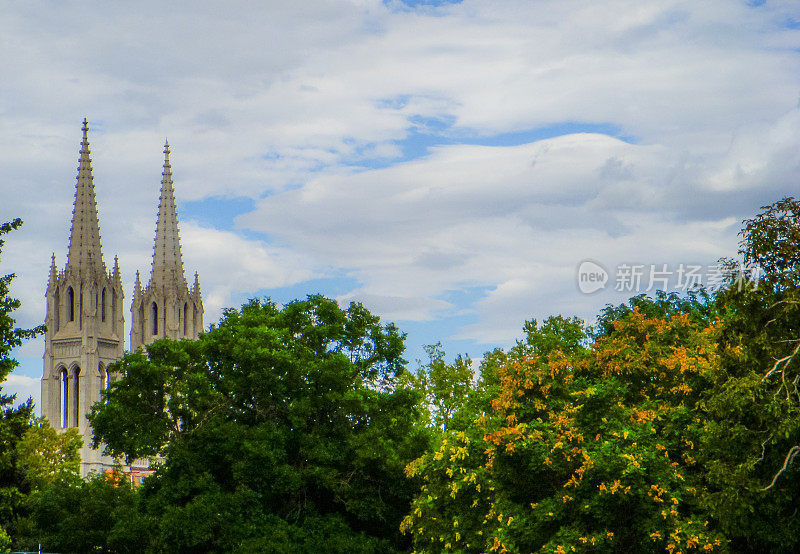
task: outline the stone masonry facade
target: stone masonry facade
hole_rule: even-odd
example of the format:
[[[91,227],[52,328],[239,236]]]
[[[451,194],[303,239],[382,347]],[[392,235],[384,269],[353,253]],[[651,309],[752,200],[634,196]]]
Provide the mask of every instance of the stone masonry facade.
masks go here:
[[[88,138],[88,123],[84,120],[74,204],[66,266],[59,270],[53,253],[46,291],[46,326],[44,369],[41,383],[42,413],[55,429],[77,428],[84,440],[81,456],[81,473],[103,472],[112,467],[114,460],[102,454],[102,449],[92,449],[92,430],[86,416],[93,404],[101,399],[101,391],[118,377],[109,366],[125,352],[123,302],[124,296],[118,260],[115,256],[112,270],[108,270],[102,256],[100,229]],[[158,211],[154,251],[149,282],[143,289],[137,270],[131,309],[131,351],[137,350],[159,338],[195,340],[203,328],[203,307],[198,276],[195,272],[192,288],[188,286],[184,272],[172,175],[169,144],[165,144],[165,154]],[[147,460],[140,460],[128,469],[133,472],[147,470]]]

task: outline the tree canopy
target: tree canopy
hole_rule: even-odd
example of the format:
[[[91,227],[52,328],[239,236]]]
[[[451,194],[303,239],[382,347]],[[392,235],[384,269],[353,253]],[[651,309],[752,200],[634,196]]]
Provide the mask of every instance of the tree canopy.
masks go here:
[[[719,291],[695,290],[683,295],[661,291],[603,308],[591,328],[579,318],[558,316],[524,322],[521,338],[510,348],[485,353],[477,369],[465,354],[449,359],[439,342],[431,345],[416,371],[406,369],[403,334],[355,302],[345,307],[317,294],[282,306],[257,299],[230,311],[196,341],[158,341],[119,360],[113,368],[123,377],[110,385],[90,414],[97,444],[124,462],[150,456],[156,472],[135,489],[118,473],[80,480],[76,471],[80,437],[73,431],[58,433],[34,415],[31,401],[12,409],[10,397],[0,395],[0,548],[42,543],[64,552],[452,552],[663,552],[681,554],[695,552],[800,552],[800,521],[795,514],[800,485],[800,272],[800,203],[787,197],[743,222],[739,260],[722,260],[727,275]],[[10,350],[42,329],[18,330],[10,313],[20,305],[8,296],[9,276],[0,279],[0,378],[15,366]],[[758,279],[742,279],[741,264],[759,268]],[[14,221],[0,228],[0,236],[19,226]]]
[[[44,421],[34,425],[34,406],[31,399],[14,407],[15,397],[3,394],[2,383],[18,363],[12,356],[13,349],[21,345],[24,340],[34,337],[44,331],[43,325],[29,330],[16,327],[13,312],[20,307],[20,301],[10,296],[10,286],[15,274],[0,276],[0,550],[12,546],[14,537],[22,533],[27,524],[27,517],[30,512],[32,495],[49,482],[55,473],[60,473],[64,463],[74,462],[76,451],[71,445],[63,455],[51,456],[52,450],[42,451],[36,450],[46,442],[41,440],[47,432],[47,425]],[[19,219],[0,224],[0,255],[5,241],[3,236],[20,227],[23,222]],[[71,444],[70,436],[65,438],[64,444]],[[57,443],[63,442],[56,438]]]
[[[153,541],[153,550],[252,551],[391,551],[405,547],[398,528],[414,489],[403,475],[404,466],[427,448],[427,431],[414,425],[419,418],[419,397],[414,390],[394,387],[394,379],[404,370],[403,337],[393,325],[381,325],[378,318],[355,302],[345,309],[325,297],[314,296],[279,307],[272,302],[253,300],[238,310],[228,310],[222,320],[196,341],[157,341],[142,352],[126,355],[114,368],[124,376],[108,388],[104,402],[95,405],[90,416],[97,443],[104,442],[109,453],[130,459],[158,454],[163,462],[141,491],[144,510],[158,522]]]
[[[494,352],[485,368],[484,382],[494,381],[489,403],[479,386],[471,394],[484,401],[465,428],[442,434],[434,448],[407,466],[407,474],[424,481],[403,526],[419,552],[687,552],[695,550],[746,552],[796,552],[800,547],[796,507],[798,466],[792,462],[800,451],[797,353],[800,349],[800,279],[796,271],[800,234],[797,230],[800,204],[789,197],[763,209],[757,216],[744,222],[740,253],[745,264],[759,264],[761,280],[743,280],[736,261],[728,260],[725,286],[715,294],[701,289],[684,296],[660,292],[653,298],[638,296],[623,305],[605,307],[593,329],[585,330],[580,321],[553,316],[540,327],[534,320],[525,324],[526,338],[508,353]]]

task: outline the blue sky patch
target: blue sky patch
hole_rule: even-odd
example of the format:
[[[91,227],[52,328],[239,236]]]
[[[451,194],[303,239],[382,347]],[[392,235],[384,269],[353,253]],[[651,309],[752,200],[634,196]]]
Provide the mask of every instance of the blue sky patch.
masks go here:
[[[436,8],[453,4],[460,4],[463,0],[384,0],[383,2],[385,6],[395,11],[403,11],[403,7],[410,9],[415,9]]]
[[[211,227],[222,230],[231,231],[235,228],[235,217],[241,214],[253,211],[255,207],[255,202],[252,198],[240,197],[211,196],[200,200],[182,202],[179,206],[179,218],[183,220],[195,220],[205,227]]]
[[[402,156],[398,158],[355,159],[344,164],[371,169],[380,169],[399,163],[422,158],[430,153],[432,147],[453,145],[508,146],[517,146],[564,135],[580,133],[595,133],[607,135],[635,145],[639,138],[624,134],[620,126],[610,123],[572,122],[567,121],[525,130],[485,135],[466,128],[454,128],[455,119],[449,116],[431,117],[414,116],[408,119],[413,125],[409,127],[407,136],[403,139],[394,141],[402,151]]]

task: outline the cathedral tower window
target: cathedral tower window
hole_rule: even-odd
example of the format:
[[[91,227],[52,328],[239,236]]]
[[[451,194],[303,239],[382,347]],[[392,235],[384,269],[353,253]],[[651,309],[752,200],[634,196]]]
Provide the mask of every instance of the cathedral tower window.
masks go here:
[[[65,367],[61,369],[60,376],[61,385],[60,389],[61,427],[65,429],[68,425],[69,401],[69,384],[68,373]]]
[[[58,331],[60,327],[60,292],[58,287],[56,287],[54,301],[54,313],[55,331]]]
[[[81,370],[79,366],[75,366],[73,372],[72,403],[72,426],[78,427],[80,420],[80,376]]]
[[[68,287],[67,292],[67,309],[68,321],[74,321],[74,309],[75,305],[74,300],[74,291],[72,287]]]
[[[152,334],[157,336],[158,332],[158,309],[157,305],[154,301],[152,304],[152,323],[153,321],[152,330]]]
[[[103,288],[101,296],[101,321],[104,322],[106,321],[106,288]]]
[[[140,332],[141,339],[143,342],[145,335],[145,308],[143,303],[139,308],[139,312]]]
[[[185,303],[183,309],[183,333],[185,337],[187,334],[188,326],[187,322],[188,316],[188,305],[189,304]]]
[[[115,288],[112,288],[111,299],[111,321],[112,319],[111,328],[112,332],[116,331],[117,320],[116,316],[117,312],[117,292]]]

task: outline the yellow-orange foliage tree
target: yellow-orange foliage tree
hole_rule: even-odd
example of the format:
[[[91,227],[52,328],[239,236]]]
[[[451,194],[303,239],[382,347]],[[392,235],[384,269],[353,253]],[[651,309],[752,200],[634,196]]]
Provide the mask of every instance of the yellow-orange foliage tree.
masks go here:
[[[527,345],[494,369],[499,392],[468,429],[446,434],[436,449],[408,465],[407,474],[422,477],[424,484],[402,529],[413,536],[417,552],[658,552],[725,551],[725,538],[709,527],[701,501],[704,479],[696,464],[697,446],[706,422],[697,407],[718,366],[717,341],[719,322],[675,309],[654,315],[635,307],[609,325],[608,332],[589,345],[580,321],[553,317],[540,327],[529,323]]]

